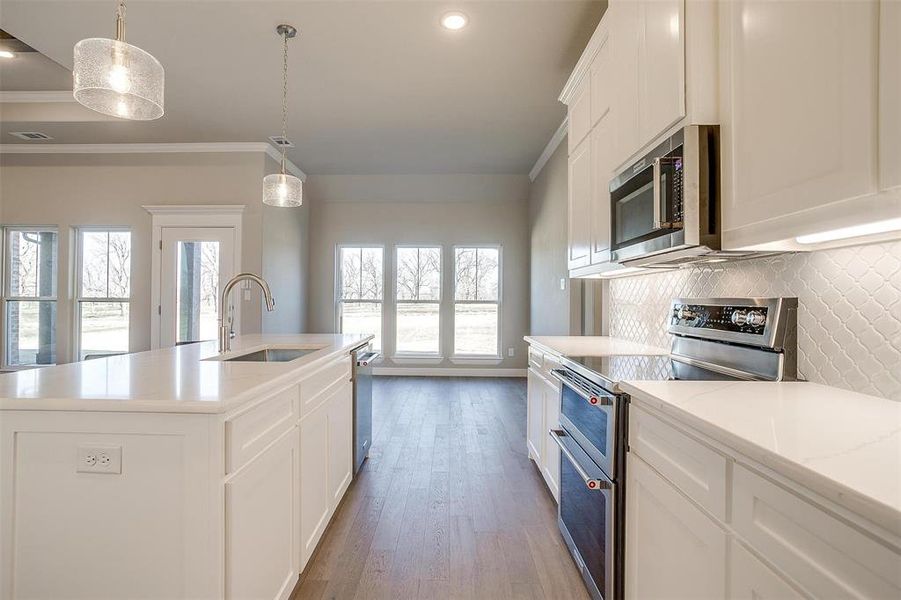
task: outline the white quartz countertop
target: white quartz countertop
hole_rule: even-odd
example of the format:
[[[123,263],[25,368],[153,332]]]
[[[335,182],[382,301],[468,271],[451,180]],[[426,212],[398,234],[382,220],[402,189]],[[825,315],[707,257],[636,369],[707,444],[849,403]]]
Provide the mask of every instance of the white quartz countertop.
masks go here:
[[[39,410],[214,413],[224,412],[300,376],[302,370],[313,368],[368,341],[371,335],[318,334],[276,335],[253,334],[234,338],[230,357],[268,347],[297,348],[317,348],[316,351],[289,362],[227,362],[207,359],[217,356],[217,343],[213,341],[22,371],[0,375],[0,410]]]
[[[623,390],[630,394],[634,403],[645,404],[689,426],[883,527],[897,535],[901,535],[901,403],[810,382],[760,382],[628,381],[621,384]]]
[[[565,356],[601,356],[624,355],[668,355],[670,350],[607,336],[525,336],[525,341],[546,350]]]

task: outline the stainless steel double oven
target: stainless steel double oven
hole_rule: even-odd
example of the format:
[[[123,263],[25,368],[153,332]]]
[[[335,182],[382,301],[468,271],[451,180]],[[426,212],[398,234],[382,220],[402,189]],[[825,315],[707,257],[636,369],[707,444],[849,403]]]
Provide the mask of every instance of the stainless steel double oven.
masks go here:
[[[551,372],[561,383],[560,429],[551,429],[550,436],[561,448],[560,493],[558,517],[560,529],[591,596],[596,600],[622,597],[622,527],[624,511],[624,499],[621,490],[625,459],[623,444],[625,437],[625,396],[609,392],[598,375],[564,358],[561,367]]]

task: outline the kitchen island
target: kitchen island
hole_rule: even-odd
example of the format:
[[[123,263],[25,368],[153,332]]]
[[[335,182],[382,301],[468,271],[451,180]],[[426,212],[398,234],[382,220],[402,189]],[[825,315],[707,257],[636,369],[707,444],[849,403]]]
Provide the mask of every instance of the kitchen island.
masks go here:
[[[358,335],[247,335],[234,340],[231,352],[219,355],[214,341],[0,375],[0,597],[35,597],[124,598],[288,598],[352,479],[353,408],[350,351],[372,338]],[[277,350],[269,357],[288,361],[260,362],[265,350]]]

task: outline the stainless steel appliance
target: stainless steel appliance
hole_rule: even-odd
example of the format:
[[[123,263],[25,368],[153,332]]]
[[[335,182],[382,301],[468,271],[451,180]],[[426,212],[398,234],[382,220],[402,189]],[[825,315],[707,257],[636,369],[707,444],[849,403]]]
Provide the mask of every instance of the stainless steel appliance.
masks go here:
[[[379,357],[379,353],[373,351],[371,343],[358,347],[352,351],[353,371],[353,387],[354,451],[353,455],[354,465],[354,476],[358,473],[368,455],[372,440],[372,362]]]
[[[681,129],[613,178],[609,185],[611,197],[611,255],[613,261],[633,267],[671,267],[687,263],[749,256],[756,253],[744,251],[725,252],[721,250],[720,188],[719,161],[719,127],[715,125],[692,125]]]
[[[625,380],[789,380],[797,378],[796,330],[797,298],[748,299],[722,298],[718,299],[678,299],[673,301],[667,319],[669,333],[673,336],[670,355],[637,355],[565,357],[552,373],[561,383],[560,428],[548,432],[561,449],[559,527],[591,596],[596,599],[623,598],[624,530],[625,496],[625,470],[628,439],[628,397],[619,389],[619,382]]]

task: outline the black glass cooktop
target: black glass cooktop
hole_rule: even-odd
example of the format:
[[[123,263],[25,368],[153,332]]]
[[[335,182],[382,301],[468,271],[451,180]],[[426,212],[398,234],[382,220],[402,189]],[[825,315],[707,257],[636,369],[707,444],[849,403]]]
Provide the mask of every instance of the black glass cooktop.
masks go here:
[[[606,356],[565,357],[567,361],[577,364],[615,384],[625,380],[694,380],[698,381],[715,380],[733,380],[737,378],[676,360],[664,355],[615,355]]]

